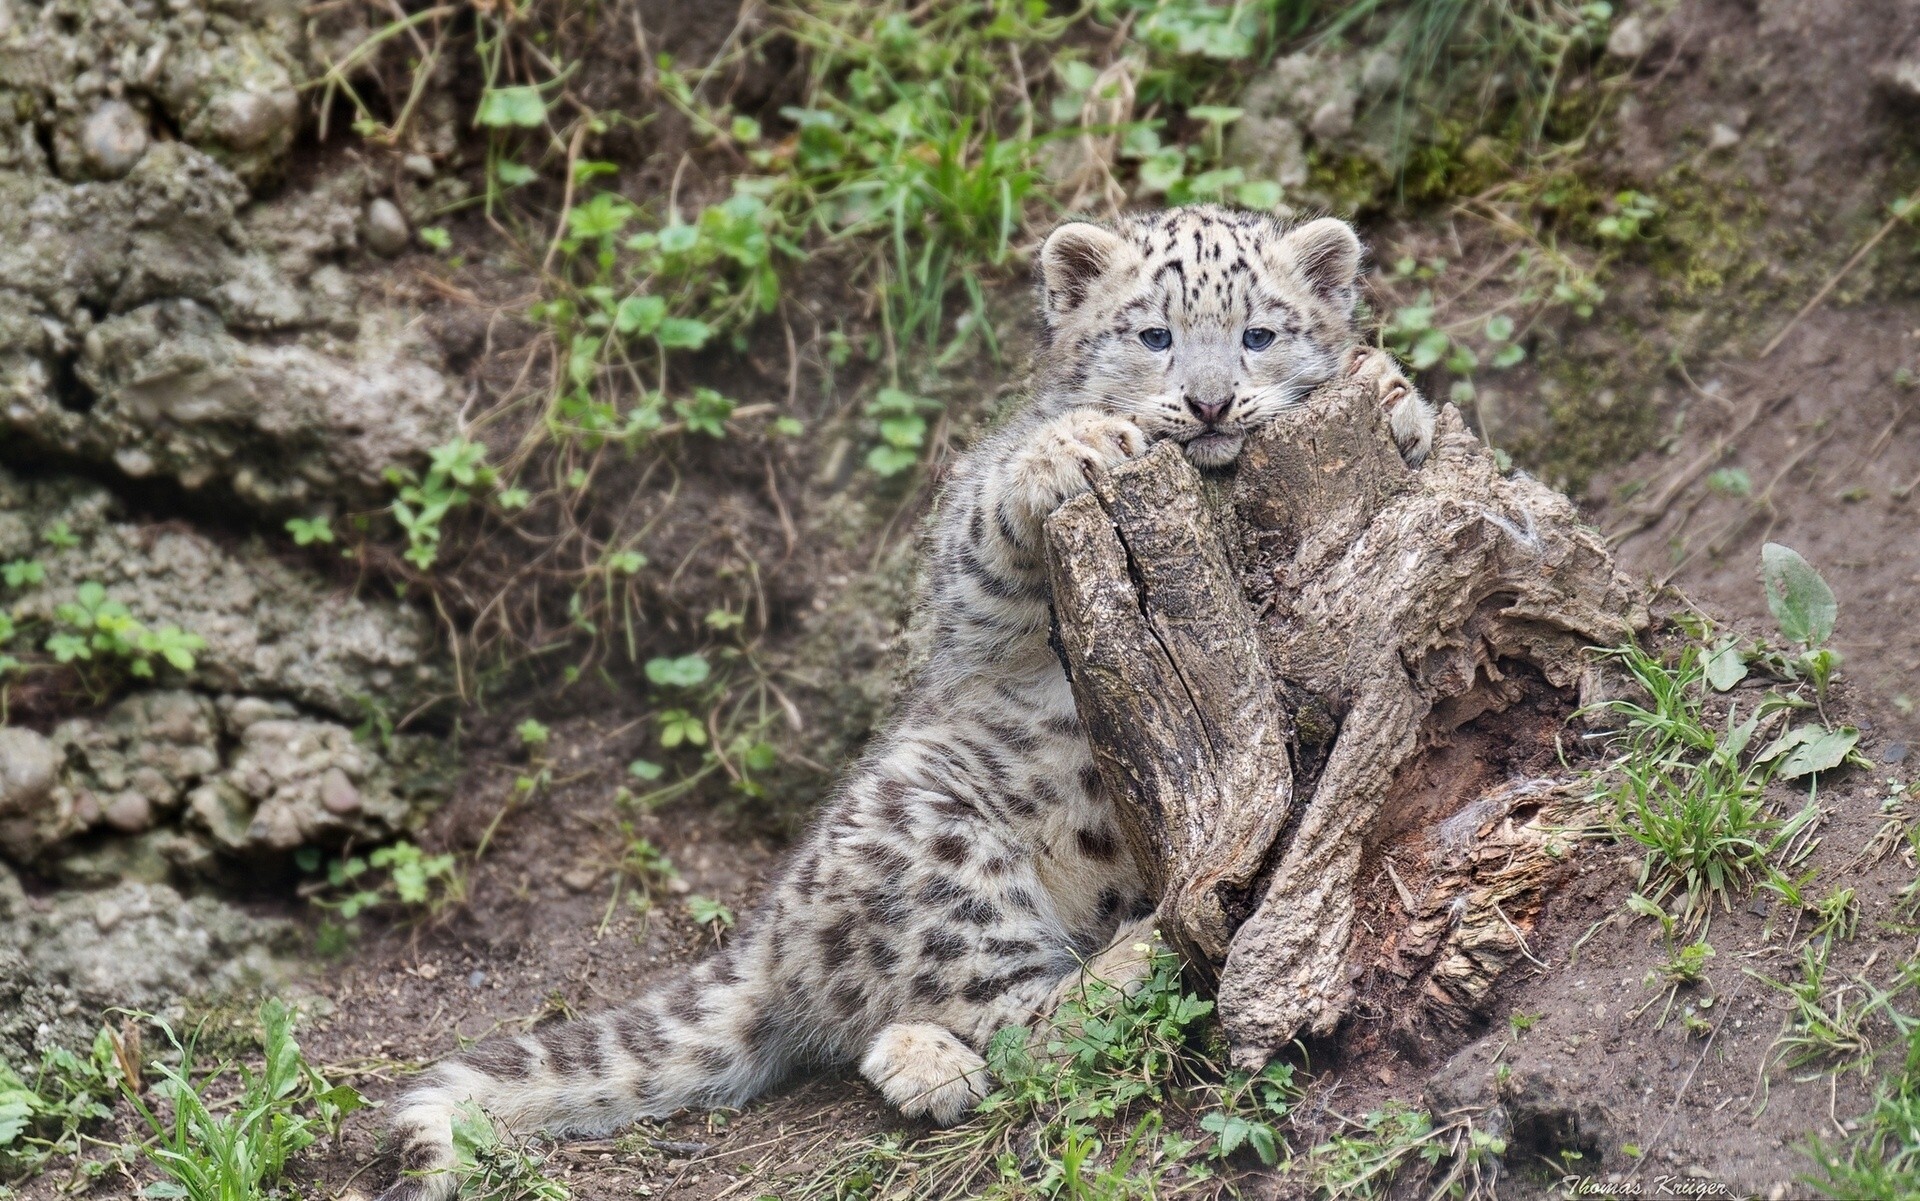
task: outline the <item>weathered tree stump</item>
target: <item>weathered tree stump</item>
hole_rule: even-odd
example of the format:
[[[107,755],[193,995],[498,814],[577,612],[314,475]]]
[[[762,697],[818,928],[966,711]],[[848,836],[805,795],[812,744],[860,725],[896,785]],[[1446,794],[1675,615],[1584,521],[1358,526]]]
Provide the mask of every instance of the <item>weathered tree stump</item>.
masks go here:
[[[1300,1034],[1328,1034],[1344,1014],[1363,975],[1399,981],[1445,1022],[1469,1023],[1501,970],[1522,955],[1555,850],[1537,814],[1550,782],[1491,779],[1487,762],[1551,764],[1554,733],[1592,683],[1591,647],[1621,644],[1647,623],[1643,600],[1566,498],[1523,474],[1504,474],[1450,406],[1442,413],[1432,453],[1419,470],[1403,464],[1370,389],[1337,382],[1251,441],[1229,476],[1205,479],[1170,443],[1114,470],[1048,520],[1048,554],[1060,649],[1107,788],[1161,898],[1161,932],[1215,989],[1236,1063],[1256,1067]],[[1399,928],[1356,935],[1357,905],[1398,898]],[[1485,750],[1464,767],[1446,758],[1464,738]]]

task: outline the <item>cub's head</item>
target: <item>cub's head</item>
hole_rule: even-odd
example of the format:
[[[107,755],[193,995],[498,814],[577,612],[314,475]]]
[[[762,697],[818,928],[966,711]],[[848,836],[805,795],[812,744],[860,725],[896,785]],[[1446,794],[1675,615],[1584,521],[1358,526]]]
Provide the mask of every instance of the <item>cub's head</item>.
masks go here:
[[[1112,229],[1079,221],[1061,226],[1048,237],[1040,253],[1041,306],[1048,341],[1041,358],[1042,390],[1054,404],[1098,406],[1131,418],[1150,439],[1174,438],[1202,466],[1223,465],[1237,457],[1247,432],[1271,420],[1335,374],[1350,343],[1363,247],[1347,223],[1324,217],[1292,228],[1269,216],[1196,205],[1128,218]]]

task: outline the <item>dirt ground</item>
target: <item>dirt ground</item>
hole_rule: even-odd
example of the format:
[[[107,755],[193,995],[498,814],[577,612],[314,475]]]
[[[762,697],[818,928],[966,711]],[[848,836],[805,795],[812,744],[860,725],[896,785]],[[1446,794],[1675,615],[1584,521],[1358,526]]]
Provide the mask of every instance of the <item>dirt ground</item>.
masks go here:
[[[1705,197],[1728,229],[1727,259],[1761,265],[1705,282],[1650,257],[1622,263],[1594,320],[1549,323],[1538,332],[1570,361],[1609,363],[1607,388],[1652,415],[1654,448],[1590,474],[1581,499],[1595,526],[1615,533],[1624,570],[1670,589],[1667,608],[1694,608],[1756,635],[1772,629],[1757,571],[1761,544],[1784,541],[1821,568],[1838,596],[1843,705],[1877,771],[1853,770],[1816,796],[1824,815],[1808,865],[1859,890],[1862,933],[1835,951],[1841,974],[1914,953],[1892,905],[1914,870],[1897,857],[1861,861],[1882,824],[1883,777],[1911,778],[1920,744],[1920,382],[1920,235],[1901,222],[1843,275],[1838,274],[1920,177],[1920,99],[1892,92],[1875,70],[1920,53],[1920,8],[1895,0],[1678,0],[1666,16],[1643,7],[1653,33],[1598,152],[1611,181],[1657,194],[1676,179]],[[1651,1191],[1666,1177],[1768,1198],[1809,1196],[1807,1137],[1844,1138],[1872,1087],[1859,1073],[1801,1079],[1769,1067],[1787,1000],[1765,982],[1797,971],[1790,914],[1761,896],[1712,917],[1709,985],[1680,994],[1678,1007],[1707,995],[1725,1019],[1710,1040],[1669,1019],[1643,978],[1666,959],[1648,924],[1621,917],[1641,864],[1629,848],[1585,844],[1531,934],[1531,963],[1510,972],[1485,1033],[1417,1056],[1360,1028],[1309,1049],[1316,1074],[1294,1136],[1303,1147],[1385,1101],[1472,1099],[1497,1062],[1508,1066],[1539,1128],[1521,1131],[1501,1197],[1551,1196],[1563,1171],[1617,1173]],[[551,729],[554,785],[520,800],[513,784],[525,761],[510,732],[524,714],[509,705],[466,731],[469,768],[428,842],[485,851],[471,871],[469,899],[441,921],[370,930],[340,958],[316,963],[304,982],[320,1015],[302,1035],[309,1057],[383,1100],[416,1068],[474,1038],[620,1002],[693,961],[713,944],[672,895],[642,914],[626,901],[616,866],[626,821],[673,859],[688,893],[714,897],[745,917],[780,852],[778,825],[689,800],[637,815],[614,799],[648,742],[612,692],[590,694]],[[900,1128],[856,1079],[804,1080],[736,1114],[686,1115],[615,1140],[559,1146],[547,1165],[581,1197],[750,1198],[773,1194],[851,1139]],[[839,602],[851,567],[910,546],[916,500],[907,499],[878,542],[823,552],[781,596],[794,621]],[[361,1114],[308,1168],[321,1196],[372,1194],[391,1172],[374,1114]],[[1581,419],[1545,415],[1543,366],[1502,379],[1502,421],[1536,441],[1578,437]],[[1450,239],[1451,214],[1404,217],[1376,231],[1378,259]],[[786,490],[800,523],[828,523],[830,497],[815,483]],[[741,397],[786,390],[784,362],[734,381]],[[1722,466],[1749,473],[1751,497],[1715,492],[1704,479]],[[1249,1197],[1290,1196],[1297,1185],[1253,1171],[1240,1184]],[[1797,810],[1807,790],[1776,784],[1775,805]],[[756,527],[777,543],[776,493]],[[875,622],[898,621],[898,594],[868,613]],[[32,1201],[56,1195],[51,1176],[21,1190]],[[705,25],[661,36],[712,41]],[[1825,300],[1801,318],[1799,308],[1837,278]]]

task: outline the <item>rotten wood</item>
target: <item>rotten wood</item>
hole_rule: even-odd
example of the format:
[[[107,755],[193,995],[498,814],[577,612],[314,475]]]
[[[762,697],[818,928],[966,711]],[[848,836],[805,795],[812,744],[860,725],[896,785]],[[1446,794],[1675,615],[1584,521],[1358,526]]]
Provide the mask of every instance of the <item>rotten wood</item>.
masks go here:
[[[1352,1002],[1358,873],[1387,801],[1405,805],[1410,768],[1464,726],[1545,693],[1577,697],[1594,671],[1588,647],[1623,643],[1647,621],[1641,597],[1567,499],[1524,474],[1505,474],[1448,407],[1425,466],[1406,467],[1367,388],[1332,384],[1251,441],[1229,478],[1203,478],[1172,445],[1114,469],[1048,521],[1048,556],[1060,648],[1106,789],[1119,800],[1129,839],[1161,896],[1161,932],[1215,987],[1236,1064],[1256,1067],[1299,1035],[1331,1033]],[[1474,945],[1443,946],[1436,930],[1409,928],[1398,944],[1419,963],[1416,987],[1466,1013],[1484,1003],[1493,978],[1524,949],[1524,930],[1545,891],[1530,860],[1495,885],[1436,861],[1421,864],[1427,899],[1453,912],[1465,890],[1491,898]],[[1335,723],[1316,777],[1296,782],[1304,700]]]
[[[1049,524],[1049,565],[1060,640],[1105,787],[1127,798],[1125,829],[1168,915],[1163,934],[1202,971],[1225,960],[1237,902],[1251,885],[1289,813],[1293,785],[1287,741],[1291,725],[1263,656],[1252,613],[1244,603],[1198,475],[1175,444],[1163,442],[1132,469],[1098,479],[1094,492],[1068,503]],[[1161,748],[1163,753],[1137,754],[1142,745]]]

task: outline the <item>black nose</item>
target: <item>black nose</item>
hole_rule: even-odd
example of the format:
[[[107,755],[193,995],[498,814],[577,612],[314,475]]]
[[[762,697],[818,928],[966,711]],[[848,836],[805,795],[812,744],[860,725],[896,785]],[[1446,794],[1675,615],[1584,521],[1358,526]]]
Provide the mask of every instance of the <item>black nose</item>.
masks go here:
[[[1234,402],[1232,397],[1213,402],[1200,402],[1190,396],[1185,398],[1187,406],[1191,412],[1203,422],[1211,425],[1217,423],[1226,413]]]

